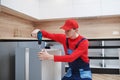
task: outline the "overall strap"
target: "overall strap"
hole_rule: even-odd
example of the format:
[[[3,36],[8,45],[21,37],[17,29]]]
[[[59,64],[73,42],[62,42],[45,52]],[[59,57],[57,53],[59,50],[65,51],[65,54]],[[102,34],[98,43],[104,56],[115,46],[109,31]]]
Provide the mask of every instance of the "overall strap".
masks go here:
[[[68,38],[66,38],[66,45],[69,50]]]
[[[82,38],[76,45],[74,49],[76,49],[83,40],[86,40],[86,38]]]
[[[76,49],[83,40],[86,40],[86,38],[83,38],[79,41],[78,42],[75,47],[74,49]],[[66,45],[68,49],[69,47],[68,38],[66,38]]]

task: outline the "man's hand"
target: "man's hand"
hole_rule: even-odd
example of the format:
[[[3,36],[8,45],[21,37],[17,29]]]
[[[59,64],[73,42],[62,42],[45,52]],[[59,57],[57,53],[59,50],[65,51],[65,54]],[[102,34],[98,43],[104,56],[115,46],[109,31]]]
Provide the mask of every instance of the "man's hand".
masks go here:
[[[44,48],[42,51],[38,53],[38,56],[40,60],[53,60],[54,58],[54,56],[49,54]]]
[[[31,36],[35,38],[37,38],[37,34],[40,30],[41,29],[36,29],[32,31]]]

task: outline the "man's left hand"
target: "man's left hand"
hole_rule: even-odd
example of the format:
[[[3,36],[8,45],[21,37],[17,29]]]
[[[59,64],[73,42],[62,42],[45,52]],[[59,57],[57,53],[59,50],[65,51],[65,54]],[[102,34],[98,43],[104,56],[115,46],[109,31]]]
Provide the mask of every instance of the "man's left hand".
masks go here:
[[[40,60],[53,60],[54,58],[54,56],[49,54],[45,49],[42,49],[42,51],[38,53],[38,56]]]

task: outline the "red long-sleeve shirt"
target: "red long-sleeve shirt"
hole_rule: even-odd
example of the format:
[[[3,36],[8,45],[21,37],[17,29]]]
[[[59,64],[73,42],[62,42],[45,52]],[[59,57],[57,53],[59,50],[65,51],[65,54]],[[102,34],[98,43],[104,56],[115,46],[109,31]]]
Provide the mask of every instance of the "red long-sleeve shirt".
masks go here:
[[[74,51],[73,52],[72,54],[68,55],[67,52],[66,37],[66,35],[64,34],[55,34],[49,33],[43,30],[41,31],[43,36],[43,37],[51,39],[56,41],[57,42],[61,43],[61,45],[62,43],[65,51],[65,55],[61,56],[57,55],[54,55],[54,61],[57,62],[72,62],[78,58],[80,57],[84,62],[89,63],[88,52],[88,43],[89,45],[88,40],[84,40],[79,44],[78,48],[75,49],[75,50],[74,49],[76,45],[83,37],[79,35],[78,37],[74,39],[69,39],[71,38],[68,39],[69,47],[72,51],[73,49]]]

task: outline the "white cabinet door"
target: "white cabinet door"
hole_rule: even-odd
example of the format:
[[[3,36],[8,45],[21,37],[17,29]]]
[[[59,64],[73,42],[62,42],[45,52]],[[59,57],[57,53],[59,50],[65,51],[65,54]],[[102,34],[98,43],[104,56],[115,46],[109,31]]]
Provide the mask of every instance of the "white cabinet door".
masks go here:
[[[79,17],[86,17],[97,16],[110,15],[114,15],[118,14],[119,16],[120,12],[120,1],[118,0],[1,0],[1,5],[5,6],[17,11],[33,17],[41,20],[43,19],[47,19],[62,18]]]
[[[40,13],[39,8],[40,0],[1,0],[1,5],[5,6],[12,9],[25,14],[31,16],[35,18],[39,18],[39,11]]]
[[[105,15],[119,15],[120,13],[120,0],[101,0],[101,4],[102,12],[101,10],[102,13],[100,14]]]
[[[73,13],[72,8],[72,0],[41,0],[40,3],[40,19],[45,19],[60,18],[65,18],[72,17]]]
[[[40,11],[41,9],[40,15],[40,19],[44,19],[55,18],[62,18],[77,17],[84,17],[95,16],[99,16],[101,12],[99,11],[101,10],[100,7],[100,0],[51,0],[53,1],[47,0],[41,0],[40,3]]]
[[[41,61],[41,80],[61,80],[61,79],[62,73],[61,75],[62,71],[61,73],[62,69],[62,65],[61,62],[48,61],[44,60],[45,61]],[[61,55],[61,50],[53,49],[47,49],[48,53],[54,55],[57,54],[55,55]],[[46,76],[47,76],[47,77],[46,78]],[[55,53],[55,54],[54,54],[54,53]]]
[[[100,5],[100,0],[73,0],[73,7],[74,17],[86,17],[95,16],[99,16],[101,12]]]

